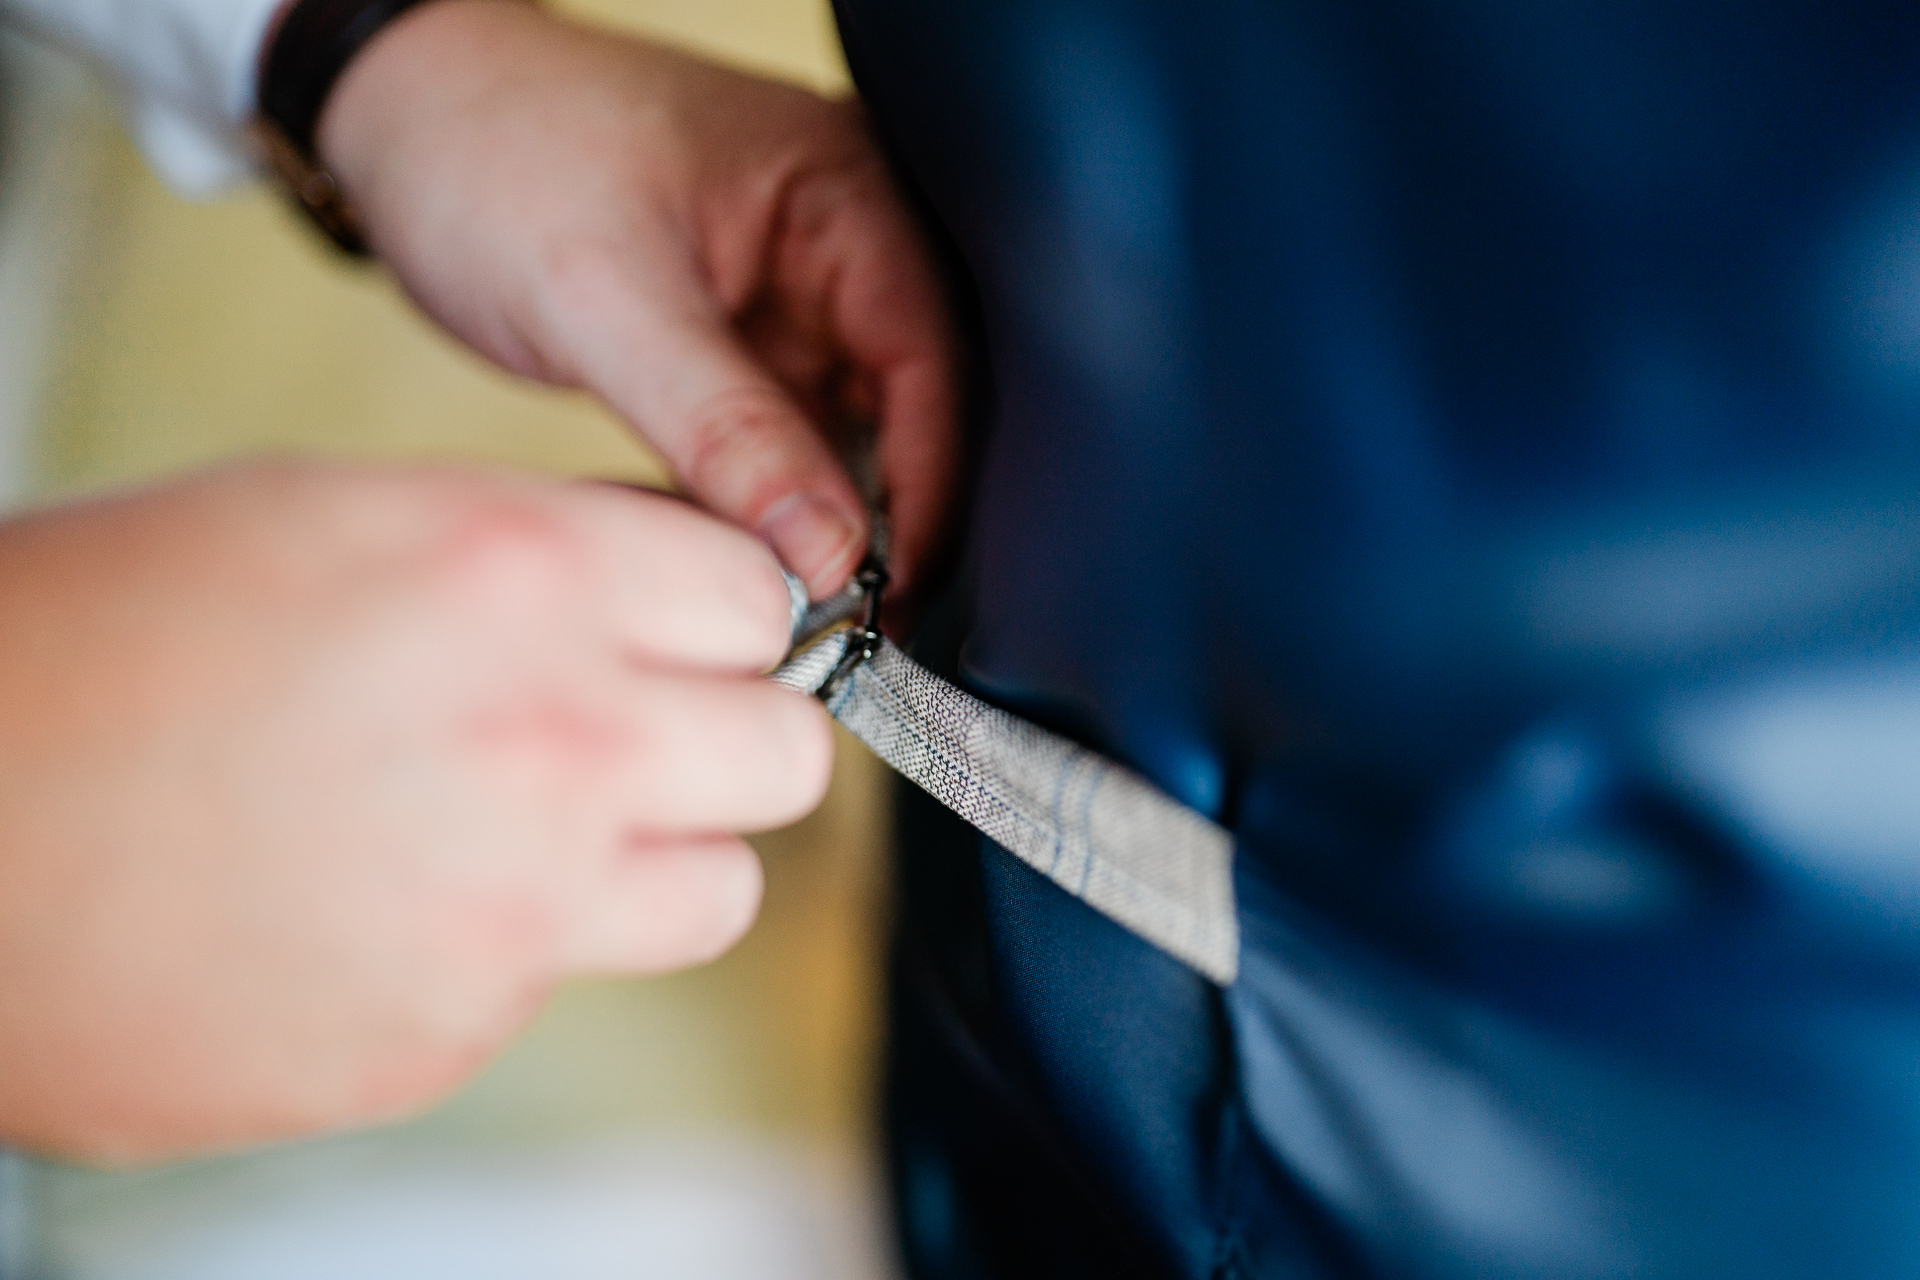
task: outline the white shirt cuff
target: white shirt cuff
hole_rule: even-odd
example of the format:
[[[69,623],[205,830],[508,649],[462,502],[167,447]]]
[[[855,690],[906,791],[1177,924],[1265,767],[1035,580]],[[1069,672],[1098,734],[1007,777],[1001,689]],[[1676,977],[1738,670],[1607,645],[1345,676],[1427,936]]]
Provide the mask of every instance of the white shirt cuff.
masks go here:
[[[133,134],[150,164],[171,187],[187,196],[211,195],[251,172],[255,165],[245,127],[254,113],[257,70],[266,29],[283,0],[0,0],[0,13],[92,58],[111,77]]]

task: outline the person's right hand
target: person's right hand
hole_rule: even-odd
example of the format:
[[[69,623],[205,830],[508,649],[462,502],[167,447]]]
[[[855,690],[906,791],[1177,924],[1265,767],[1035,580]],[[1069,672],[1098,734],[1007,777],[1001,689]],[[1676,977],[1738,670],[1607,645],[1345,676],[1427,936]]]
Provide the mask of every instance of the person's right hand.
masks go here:
[[[872,425],[872,465],[890,525],[890,617],[905,625],[917,595],[934,585],[959,501],[961,458],[957,340],[927,247],[896,190],[860,107],[724,69],[657,44],[570,22],[540,7],[506,0],[437,0],[394,19],[346,67],[319,122],[319,151],[364,220],[371,245],[415,300],[451,332],[506,369],[594,392],[660,451],[688,495],[712,512],[763,537],[820,600],[847,582],[869,540],[863,498],[835,455],[834,438]]]
[[[0,1112],[0,1142],[98,1160],[148,1159],[314,1132],[414,1110],[462,1080],[530,1016],[556,978],[581,971],[658,971],[714,956],[743,932],[759,902],[759,864],[733,833],[779,825],[808,811],[826,786],[832,743],[818,705],[758,678],[786,646],[788,598],[773,558],[760,543],[673,499],[473,469],[280,462],[226,468],[165,487],[70,505],[0,525]]]

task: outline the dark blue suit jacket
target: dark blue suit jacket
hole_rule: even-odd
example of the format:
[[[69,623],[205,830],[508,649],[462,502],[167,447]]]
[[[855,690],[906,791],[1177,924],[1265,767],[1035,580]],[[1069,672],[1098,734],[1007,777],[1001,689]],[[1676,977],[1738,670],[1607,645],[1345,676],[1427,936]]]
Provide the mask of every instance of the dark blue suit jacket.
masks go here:
[[[1541,4],[1538,0],[842,1],[841,27],[857,79],[979,322],[984,432],[956,663],[974,689],[1120,757],[1235,831],[1246,945],[1241,982],[1222,996],[997,854],[936,885],[905,847],[903,949],[940,952],[899,985],[893,1104],[908,1250],[924,1274],[1067,1273],[1105,1238],[1147,1274],[1911,1276],[1920,1268],[1920,5],[1770,0]],[[933,1084],[973,1078],[965,1107]],[[1065,1208],[1029,1213],[1054,1183]]]

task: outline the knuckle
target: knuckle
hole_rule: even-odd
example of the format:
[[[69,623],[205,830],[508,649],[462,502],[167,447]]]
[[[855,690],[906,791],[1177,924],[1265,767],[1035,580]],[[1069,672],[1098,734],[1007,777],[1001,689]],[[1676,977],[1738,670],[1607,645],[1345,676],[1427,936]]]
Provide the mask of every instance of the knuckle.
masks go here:
[[[430,573],[461,600],[487,611],[517,612],[537,603],[546,602],[582,584],[585,574],[585,550],[576,534],[556,512],[545,510],[535,503],[507,495],[494,495],[457,504],[430,553]]]
[[[794,442],[801,425],[795,421],[795,410],[779,392],[769,387],[747,386],[719,392],[702,402],[691,414],[688,450],[682,476],[696,492],[720,499],[721,505],[736,509],[753,504],[755,488],[766,481],[779,477],[794,450]]]

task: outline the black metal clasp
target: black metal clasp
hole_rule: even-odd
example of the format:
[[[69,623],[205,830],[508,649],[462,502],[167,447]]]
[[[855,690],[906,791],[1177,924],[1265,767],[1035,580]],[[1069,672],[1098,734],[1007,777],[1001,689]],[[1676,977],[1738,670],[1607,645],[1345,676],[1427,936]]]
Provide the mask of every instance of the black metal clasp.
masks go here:
[[[890,579],[884,564],[877,556],[869,554],[854,575],[854,582],[864,595],[864,620],[848,630],[846,651],[816,692],[816,696],[825,703],[835,696],[857,669],[877,653],[883,641],[879,626],[882,601]]]

